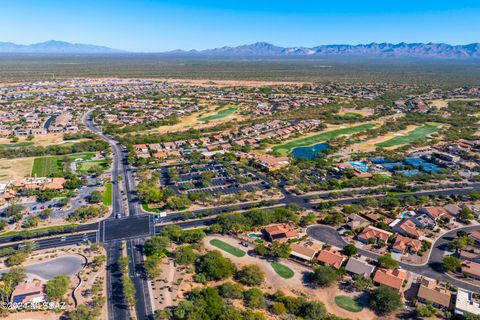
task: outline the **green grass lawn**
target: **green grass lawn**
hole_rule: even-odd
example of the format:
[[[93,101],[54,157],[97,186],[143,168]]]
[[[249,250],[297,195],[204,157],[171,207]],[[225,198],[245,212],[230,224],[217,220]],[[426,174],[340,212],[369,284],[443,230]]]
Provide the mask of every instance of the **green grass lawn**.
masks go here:
[[[79,163],[77,170],[82,173],[87,172],[88,172],[88,170],[94,166],[98,165],[100,167],[104,170],[107,170],[108,168],[108,164],[107,160],[97,160],[93,161],[87,161]]]
[[[409,144],[415,141],[425,140],[429,134],[437,131],[440,127],[437,125],[430,125],[426,124],[426,125],[416,128],[407,134],[402,136],[398,136],[386,141],[376,144],[376,146],[384,148],[392,147],[402,145]]]
[[[43,177],[62,172],[63,168],[62,167],[63,158],[67,158],[73,161],[74,160],[80,158],[87,160],[91,159],[95,153],[87,152],[88,153],[70,154],[61,156],[41,157],[35,158],[32,169],[32,176]]]
[[[23,230],[15,231],[9,231],[4,233],[0,233],[0,237],[7,236],[11,236],[16,235],[27,232],[35,233],[38,232],[56,231],[63,230],[68,228],[72,228],[74,229],[78,227],[78,225],[76,224],[68,224],[64,225],[50,226],[47,227],[35,228]]]
[[[237,111],[239,107],[237,106],[233,106],[221,110],[219,111],[215,114],[197,119],[197,121],[202,122],[212,121],[216,120],[221,119],[230,115]]]
[[[288,155],[294,148],[312,145],[319,143],[325,142],[332,139],[342,135],[347,135],[356,133],[372,128],[374,125],[370,123],[360,125],[324,132],[314,135],[302,138],[299,138],[283,144],[277,145],[272,148],[273,151],[276,151],[283,155]]]
[[[283,278],[288,279],[292,278],[294,274],[294,271],[288,267],[280,263],[276,262],[272,262],[271,264],[276,273]]]
[[[107,206],[111,206],[112,204],[112,185],[111,183],[107,183],[106,185],[105,183],[105,190],[103,194],[103,204]]]
[[[346,310],[350,312],[359,312],[363,310],[363,306],[353,299],[352,297],[340,295],[335,297],[335,303],[341,308]]]
[[[237,257],[241,257],[245,256],[246,253],[244,251],[232,246],[229,244],[217,239],[212,239],[211,241],[210,239],[210,244],[216,247],[233,255]]]

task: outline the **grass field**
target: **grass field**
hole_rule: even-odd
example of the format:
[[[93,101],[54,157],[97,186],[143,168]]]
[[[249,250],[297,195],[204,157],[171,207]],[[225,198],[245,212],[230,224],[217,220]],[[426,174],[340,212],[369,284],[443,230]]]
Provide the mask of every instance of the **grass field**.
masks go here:
[[[58,157],[45,157],[43,158],[35,158],[33,165],[31,176],[43,177],[50,176],[50,175],[58,173],[62,170],[59,164]]]
[[[288,267],[280,263],[276,262],[272,262],[272,267],[278,275],[282,277],[282,278],[289,279],[293,277],[294,273],[294,271]]]
[[[335,303],[341,308],[346,310],[350,312],[359,312],[363,310],[363,306],[353,299],[352,297],[340,295],[335,297]]]
[[[105,190],[103,194],[103,204],[107,206],[111,206],[112,204],[112,185],[111,183],[107,183],[106,185],[105,183]]]
[[[29,146],[34,144],[35,143],[30,141],[28,142],[24,142],[12,143],[0,144],[0,147],[13,148],[24,147]]]
[[[26,137],[20,137],[18,143],[10,143],[11,139],[7,138],[0,138],[0,147],[14,148],[21,147],[25,147],[33,145],[38,146],[46,146],[54,144],[60,144],[63,140],[63,134],[46,134],[37,136],[31,141],[26,140]]]
[[[31,176],[43,177],[48,176],[52,174],[58,173],[62,171],[62,159],[67,158],[73,161],[73,160],[81,158],[82,159],[87,160],[91,159],[95,154],[91,152],[86,153],[72,154],[60,156],[43,157],[39,157],[34,159],[33,166],[31,172]]]
[[[425,140],[428,135],[439,130],[440,126],[436,125],[427,124],[417,128],[411,131],[407,134],[402,136],[398,136],[386,141],[376,144],[376,146],[384,148],[388,148],[402,145],[409,144],[415,141]]]
[[[241,257],[245,256],[246,253],[244,251],[232,246],[229,244],[217,239],[212,239],[211,241],[210,239],[210,244],[220,249],[233,255],[237,257]]]
[[[310,136],[296,139],[283,144],[272,147],[272,150],[278,152],[282,155],[288,155],[289,152],[295,148],[298,147],[313,145],[319,143],[325,142],[332,139],[342,135],[347,135],[356,133],[372,128],[374,125],[370,123],[339,129],[324,132]]]
[[[93,161],[89,161],[81,162],[78,166],[78,171],[81,172],[86,172],[91,168],[94,166],[98,165],[100,167],[104,170],[107,170],[108,168],[108,162],[105,160],[97,160]]]
[[[197,119],[197,121],[201,122],[205,122],[218,120],[226,117],[232,114],[237,111],[239,107],[237,106],[232,106],[227,108],[219,110],[217,113]]]

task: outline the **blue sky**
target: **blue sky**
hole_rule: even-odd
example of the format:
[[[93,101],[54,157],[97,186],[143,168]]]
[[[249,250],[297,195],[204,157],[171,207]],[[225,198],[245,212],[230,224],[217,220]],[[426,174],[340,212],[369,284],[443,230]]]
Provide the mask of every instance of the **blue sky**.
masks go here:
[[[435,0],[370,1],[366,0],[322,1],[297,0],[293,1],[248,0],[198,1],[179,0],[175,1],[135,0],[77,0],[2,0],[0,12],[0,41],[11,41],[16,43],[27,44],[54,39],[80,43],[98,44],[131,51],[154,52],[178,49],[204,49],[227,45],[232,46],[262,41],[282,46],[313,46],[323,44],[386,42],[442,42],[456,44],[480,42],[480,0],[469,1],[457,0],[449,1]]]

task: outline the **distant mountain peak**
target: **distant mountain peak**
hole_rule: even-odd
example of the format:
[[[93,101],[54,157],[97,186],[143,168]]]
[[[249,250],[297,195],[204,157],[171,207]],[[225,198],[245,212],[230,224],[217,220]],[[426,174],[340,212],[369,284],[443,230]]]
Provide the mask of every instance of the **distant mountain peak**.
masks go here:
[[[121,53],[126,51],[114,49],[107,47],[87,44],[71,43],[63,41],[53,40],[48,40],[48,41],[27,45],[22,45],[9,42],[0,42],[0,53],[22,53],[45,54],[100,54]]]

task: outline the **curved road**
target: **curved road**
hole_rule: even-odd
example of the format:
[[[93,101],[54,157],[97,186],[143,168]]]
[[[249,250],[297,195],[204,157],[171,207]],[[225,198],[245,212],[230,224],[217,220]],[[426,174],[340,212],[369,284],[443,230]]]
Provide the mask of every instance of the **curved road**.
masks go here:
[[[453,230],[448,232],[434,242],[432,247],[428,262],[422,265],[416,265],[399,262],[399,266],[406,270],[434,279],[439,279],[465,289],[475,292],[480,292],[480,288],[477,286],[454,278],[450,276],[443,271],[442,262],[446,247],[449,242],[456,237],[457,231],[462,230],[469,232],[475,230],[480,230],[480,226],[469,226]],[[307,234],[314,239],[340,248],[343,248],[347,243],[338,233],[336,229],[330,226],[322,225],[315,225],[307,228]],[[377,260],[380,255],[357,247],[359,253],[364,256],[372,259]]]

